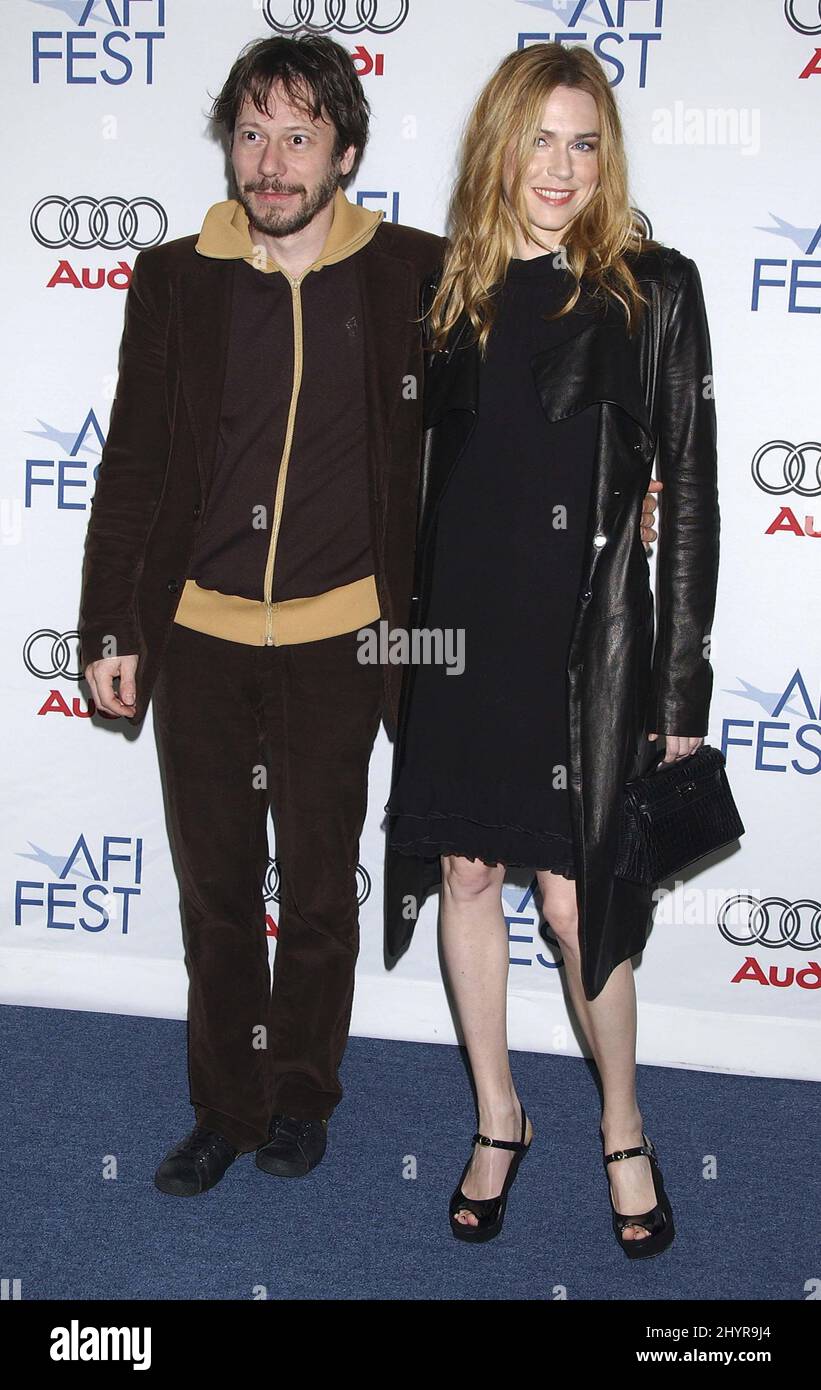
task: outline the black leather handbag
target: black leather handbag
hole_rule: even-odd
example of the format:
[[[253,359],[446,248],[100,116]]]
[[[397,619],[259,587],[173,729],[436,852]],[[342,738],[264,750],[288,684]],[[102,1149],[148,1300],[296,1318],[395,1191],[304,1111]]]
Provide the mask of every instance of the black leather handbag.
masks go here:
[[[682,760],[658,767],[665,752],[661,749],[646,775],[626,783],[615,876],[646,885],[654,885],[746,833],[727,780],[724,757],[718,748],[704,744]]]

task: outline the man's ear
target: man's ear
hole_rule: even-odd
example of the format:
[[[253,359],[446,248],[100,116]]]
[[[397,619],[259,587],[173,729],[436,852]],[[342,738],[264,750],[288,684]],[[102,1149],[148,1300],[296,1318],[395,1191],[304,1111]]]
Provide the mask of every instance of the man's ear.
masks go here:
[[[357,151],[356,146],[350,145],[343,153],[339,162],[340,172],[343,176],[347,176],[350,172],[355,162]]]

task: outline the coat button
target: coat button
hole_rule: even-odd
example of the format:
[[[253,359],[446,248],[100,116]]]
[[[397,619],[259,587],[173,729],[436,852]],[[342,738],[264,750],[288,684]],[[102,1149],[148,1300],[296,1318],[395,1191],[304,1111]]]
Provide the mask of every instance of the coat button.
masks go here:
[[[600,549],[607,543],[607,537],[601,533],[597,533],[593,539],[593,544],[595,548]]]
[[[643,443],[636,443],[633,447],[634,451],[639,452],[643,452]]]
[[[582,592],[581,596],[584,601],[589,601],[592,596],[592,591],[589,589],[587,589]]]
[[[199,517],[201,512],[200,504],[196,504],[193,509],[193,516],[195,519]]]
[[[168,591],[172,593],[177,593],[179,590],[179,581],[175,579],[168,580],[167,587]]]

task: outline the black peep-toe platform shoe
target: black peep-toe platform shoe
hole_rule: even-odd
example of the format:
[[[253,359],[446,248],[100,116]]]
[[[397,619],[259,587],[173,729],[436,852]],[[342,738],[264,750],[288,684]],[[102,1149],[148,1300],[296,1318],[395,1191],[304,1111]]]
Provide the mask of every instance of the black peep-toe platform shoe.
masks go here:
[[[498,1196],[486,1199],[467,1198],[461,1190],[472,1161],[472,1155],[466,1164],[457,1187],[450,1200],[449,1213],[452,1234],[459,1240],[476,1243],[489,1241],[500,1234],[504,1219],[508,1195],[516,1176],[520,1165],[532,1142],[533,1134],[528,1144],[524,1142],[527,1124],[527,1117],[521,1105],[521,1141],[505,1141],[492,1139],[477,1132],[473,1137],[472,1143],[488,1147],[495,1147],[514,1152],[501,1192]],[[456,1220],[457,1214],[463,1210],[468,1211],[477,1218],[476,1226]]]
[[[645,1156],[649,1159],[656,1198],[656,1205],[646,1213],[630,1216],[617,1212],[608,1180],[614,1234],[617,1242],[628,1258],[634,1259],[651,1257],[662,1253],[672,1242],[675,1234],[672,1209],[664,1187],[662,1172],[658,1163],[655,1148],[648,1136],[642,1132],[642,1145],[604,1155],[605,1174],[610,1163],[637,1156]],[[624,1229],[632,1225],[641,1226],[649,1232],[646,1237],[628,1240],[624,1238]]]

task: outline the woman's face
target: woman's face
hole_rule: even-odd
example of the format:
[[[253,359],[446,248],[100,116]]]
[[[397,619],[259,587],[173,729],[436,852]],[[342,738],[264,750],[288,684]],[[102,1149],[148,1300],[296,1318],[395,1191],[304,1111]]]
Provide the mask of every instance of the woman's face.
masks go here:
[[[587,91],[559,85],[545,101],[541,117],[541,129],[534,142],[531,158],[525,171],[523,190],[529,223],[544,244],[554,248],[562,244],[564,232],[570,221],[592,197],[598,185],[598,155],[600,132],[596,101]],[[503,184],[504,192],[508,197],[515,168],[515,145],[508,146]],[[518,235],[517,255],[526,259],[543,253],[543,247],[531,241],[524,244]]]

